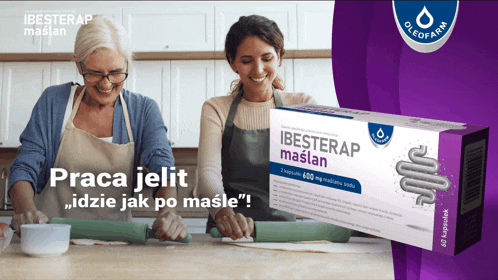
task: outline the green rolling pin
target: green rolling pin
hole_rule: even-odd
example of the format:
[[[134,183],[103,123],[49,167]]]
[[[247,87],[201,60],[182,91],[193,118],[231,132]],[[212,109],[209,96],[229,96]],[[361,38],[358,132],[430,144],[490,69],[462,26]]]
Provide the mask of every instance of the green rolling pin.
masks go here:
[[[90,239],[99,240],[120,241],[145,244],[148,238],[155,238],[156,231],[149,228],[147,224],[134,222],[122,221],[97,220],[66,218],[52,218],[51,223],[54,224],[67,224],[71,225],[70,239]],[[193,237],[188,233],[183,239],[177,240],[173,242],[189,243]]]
[[[351,230],[346,228],[321,222],[283,222],[261,221],[254,221],[254,230],[251,235],[255,242],[280,242],[303,241],[309,241],[326,240],[337,243],[345,243],[349,241],[351,234]],[[210,229],[210,234],[212,237],[219,238],[224,237],[217,227]]]

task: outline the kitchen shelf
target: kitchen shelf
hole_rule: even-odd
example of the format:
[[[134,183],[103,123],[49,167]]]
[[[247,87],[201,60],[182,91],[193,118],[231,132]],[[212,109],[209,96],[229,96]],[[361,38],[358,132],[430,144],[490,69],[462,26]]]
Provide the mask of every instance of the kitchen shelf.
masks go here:
[[[222,51],[204,52],[138,52],[134,53],[134,60],[138,61],[157,60],[225,60],[225,53]],[[0,53],[0,62],[26,62],[69,61],[73,60],[73,53]],[[324,49],[322,50],[287,50],[284,58],[288,59],[291,58],[331,58],[331,51]]]

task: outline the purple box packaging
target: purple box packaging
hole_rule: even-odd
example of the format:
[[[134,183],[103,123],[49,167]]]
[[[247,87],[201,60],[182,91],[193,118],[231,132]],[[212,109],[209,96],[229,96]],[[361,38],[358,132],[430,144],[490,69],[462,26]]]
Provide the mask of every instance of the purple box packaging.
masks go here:
[[[458,123],[307,104],[300,104],[271,109],[270,144],[270,207],[419,247],[453,256],[481,240],[485,180],[489,132],[489,127]]]

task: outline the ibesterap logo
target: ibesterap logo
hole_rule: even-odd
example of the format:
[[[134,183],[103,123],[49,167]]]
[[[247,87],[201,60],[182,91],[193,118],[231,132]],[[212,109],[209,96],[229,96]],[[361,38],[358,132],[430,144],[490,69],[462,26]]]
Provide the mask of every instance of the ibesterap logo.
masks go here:
[[[394,15],[398,29],[406,43],[413,49],[419,52],[426,53],[435,51],[443,46],[450,36],[455,24],[458,11],[459,1],[393,1],[393,7]]]
[[[88,22],[92,20],[92,14],[74,14],[74,12],[48,11],[26,11],[24,18],[24,35],[29,36],[41,36],[39,35],[48,36],[66,36],[66,26],[75,25],[88,24]]]

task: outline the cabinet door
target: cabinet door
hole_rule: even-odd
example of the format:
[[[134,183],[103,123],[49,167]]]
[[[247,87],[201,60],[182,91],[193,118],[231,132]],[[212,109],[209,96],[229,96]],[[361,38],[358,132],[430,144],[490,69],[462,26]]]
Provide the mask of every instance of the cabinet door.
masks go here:
[[[63,84],[69,82],[74,82],[78,83],[82,86],[84,84],[83,77],[79,73],[77,69],[76,65],[74,61],[68,62],[51,62],[51,66],[50,85],[58,85]]]
[[[226,60],[215,60],[215,96],[223,96],[229,94],[231,86],[231,83],[235,80],[239,79],[239,75],[233,72],[233,71]],[[293,63],[292,59],[283,59],[282,66],[277,69],[278,75],[283,79],[285,88],[284,91],[292,92],[294,88],[293,83]]]
[[[131,91],[151,98],[156,101],[159,107],[165,124],[168,130],[168,139],[170,139],[171,129],[171,82],[170,73],[171,61],[135,61],[132,67],[126,82],[126,88]]]
[[[298,24],[297,28],[298,40],[298,49],[326,49],[331,50],[332,26],[334,6],[335,2],[330,1],[322,2],[300,3],[297,6],[297,20]]]
[[[228,95],[231,91],[230,92],[232,82],[239,79],[239,75],[234,72],[231,68],[229,64],[226,60],[214,60],[215,70],[215,93],[214,91],[215,96],[223,96]]]
[[[332,62],[330,58],[324,59],[294,59],[294,92],[303,92],[312,96],[320,105],[332,106],[339,107],[338,103],[333,80],[332,69]]]
[[[290,92],[294,92],[294,78],[293,59],[285,59],[282,61],[282,65],[278,68],[277,72],[279,76],[283,79],[284,83],[284,91]]]
[[[41,53],[41,32],[39,35],[35,35],[37,31],[42,31],[42,25],[30,24],[25,19],[25,14],[35,14],[36,12],[41,10],[39,4],[20,2],[1,3],[3,9],[0,9],[0,53]]]
[[[61,14],[65,16],[72,15],[76,18],[73,21],[75,24],[68,24],[71,22],[65,21],[66,24],[60,24],[44,25],[44,28],[50,28],[51,32],[47,35],[42,37],[42,53],[73,53],[76,35],[81,25],[76,23],[79,17],[85,18],[85,15],[95,15],[97,14],[111,16],[117,19],[120,24],[122,21],[121,14],[123,9],[119,8],[110,8],[102,5],[102,3],[96,2],[91,3],[92,8],[88,7],[88,3],[74,2],[46,2],[44,8],[44,14]]]
[[[240,16],[246,16],[256,14],[266,17],[276,22],[284,37],[284,49],[297,49],[297,45],[296,4],[288,4],[278,1],[276,2],[240,2],[224,3],[215,7],[215,13],[216,17],[215,24],[215,51],[224,51],[225,38],[228,32],[233,23],[237,22]]]
[[[204,61],[171,61],[171,123],[170,138],[173,147],[198,147],[200,127],[200,119],[203,102],[214,96],[214,61],[210,60]]]
[[[0,118],[0,133],[3,137],[5,141],[20,144],[19,137],[29,120],[33,108],[44,89],[50,85],[50,63],[46,62],[16,63],[5,62],[4,66],[2,86],[2,96]]]
[[[163,8],[158,9],[142,8],[123,8],[123,23],[129,34],[133,44],[133,51],[138,52],[191,51],[214,51],[214,7],[204,6],[196,6],[190,3],[186,3],[183,5],[173,5],[166,2]]]

